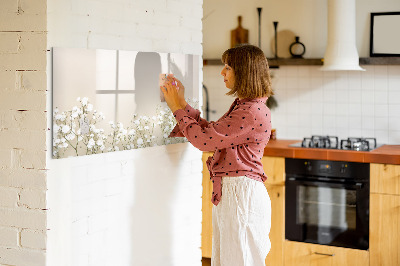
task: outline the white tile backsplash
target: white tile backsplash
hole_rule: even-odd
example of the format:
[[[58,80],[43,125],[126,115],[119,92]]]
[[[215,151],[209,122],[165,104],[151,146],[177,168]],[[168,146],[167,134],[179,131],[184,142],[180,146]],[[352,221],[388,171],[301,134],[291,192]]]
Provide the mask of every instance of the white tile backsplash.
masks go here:
[[[283,139],[299,139],[313,135],[337,135],[341,138],[354,137],[376,137],[379,143],[394,144],[400,144],[400,66],[384,65],[362,65],[367,71],[320,71],[320,66],[282,66],[278,69],[272,69],[273,77],[273,87],[278,104],[278,108],[272,110],[272,118],[273,128],[277,128],[277,137]],[[234,98],[225,97],[226,88],[219,81],[221,76],[206,70],[213,67],[204,66],[204,82],[211,92],[210,94],[221,95],[217,100],[210,95],[210,109],[217,109],[212,106],[224,106],[212,117],[216,120],[228,109]]]

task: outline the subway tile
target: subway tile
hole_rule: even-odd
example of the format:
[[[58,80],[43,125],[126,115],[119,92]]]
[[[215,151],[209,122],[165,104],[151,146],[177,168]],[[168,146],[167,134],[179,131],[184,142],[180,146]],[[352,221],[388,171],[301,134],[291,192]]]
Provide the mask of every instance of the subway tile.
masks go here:
[[[311,131],[311,135],[323,135],[324,133],[324,131],[322,127],[312,127]]]
[[[342,115],[338,116],[336,116],[336,128],[341,129],[347,129],[349,125],[348,122],[348,116]]]
[[[336,132],[336,136],[340,139],[339,140],[338,146],[340,147],[340,140],[343,139],[347,139],[349,136],[349,129],[347,128],[337,128]]]
[[[361,85],[361,76],[352,76],[355,74],[349,74],[348,86],[349,90],[361,90],[362,86]]]
[[[287,121],[288,125],[295,127],[299,126],[301,123],[299,121],[299,116],[296,114],[294,113],[292,114],[287,117]]]
[[[374,103],[377,104],[387,104],[388,102],[388,92],[386,91],[375,91],[374,94]]]
[[[303,138],[305,136],[311,136],[311,128],[309,127],[299,127],[298,130],[297,134],[298,132],[299,136],[302,136],[299,138]]]
[[[273,74],[274,76],[281,77],[286,77],[287,69],[287,67],[286,66],[282,66],[278,69],[270,69],[270,74]]]
[[[400,117],[390,117],[388,118],[389,122],[389,130],[394,131],[400,131]]]
[[[314,102],[314,100],[311,104],[311,110],[312,114],[318,114],[322,115],[323,109],[324,104],[321,102]]]
[[[324,127],[323,132],[322,136],[323,135],[336,136],[337,134],[337,128],[333,127]]]
[[[346,117],[349,113],[349,104],[343,103],[336,103],[336,114],[339,115],[344,115],[342,116],[346,115]]]
[[[363,131],[365,129],[372,130],[374,129],[375,121],[374,117],[372,116],[363,116],[362,119],[362,127]]]
[[[387,117],[389,112],[388,109],[389,111],[388,105],[386,104],[375,104],[374,109],[375,113],[375,117]]]
[[[374,91],[372,90],[362,90],[361,93],[362,98],[362,102],[363,104],[368,103],[374,103]]]
[[[311,96],[311,99],[313,103],[316,102],[322,102],[323,98],[323,89],[321,88],[317,88],[313,89]]]
[[[333,88],[329,85],[325,87],[324,86],[323,95],[323,102],[326,103],[330,102],[333,103],[336,101],[336,93],[335,88]]]
[[[298,101],[302,103],[311,103],[312,101],[312,91],[308,88],[299,88],[298,93]]]
[[[349,97],[349,91],[347,90],[337,90],[336,93],[336,103],[344,103],[348,104],[350,100]]]
[[[368,90],[373,90],[374,88],[374,81],[373,76],[362,76],[361,85],[361,87],[363,91]]]
[[[299,87],[298,80],[298,78],[296,77],[287,77],[286,80],[286,87],[289,89],[294,89]]]
[[[324,116],[327,115],[335,115],[336,113],[336,107],[335,103],[325,103],[323,107],[323,112]]]
[[[383,130],[387,131],[389,128],[389,118],[387,117],[375,117],[375,121],[374,125],[375,129],[382,130]]]
[[[390,65],[387,70],[388,72],[388,76],[395,76],[400,77],[400,65]]]
[[[400,75],[396,75],[398,76],[389,76],[388,81],[388,89],[391,91],[399,91],[400,89]]]
[[[287,99],[291,102],[298,102],[298,96],[299,92],[297,88],[293,88],[295,89],[287,89],[286,91]]]
[[[272,78],[272,87],[275,92],[276,93],[281,90],[283,90],[287,88],[287,82],[285,78],[281,77],[277,76],[279,77],[276,77]]]
[[[364,71],[348,71],[347,74],[348,72],[348,76],[349,80],[361,80],[361,76],[363,72]]]
[[[360,138],[361,137],[368,138],[373,138],[375,135],[375,133],[373,129],[364,129],[363,127],[361,134]]]
[[[304,88],[309,89],[311,85],[310,86],[311,82],[310,84],[310,78],[308,77],[299,76],[297,81],[298,83],[298,88]]]
[[[362,104],[361,108],[362,114],[362,116],[374,116],[374,105],[372,104]]]
[[[389,138],[388,143],[392,144],[396,144],[399,145],[400,143],[400,130],[398,131],[389,131]]]
[[[374,68],[374,76],[375,80],[377,78],[387,78],[388,70],[388,66],[386,65],[375,65]]]
[[[348,117],[349,129],[361,129],[362,127],[362,121],[360,116],[350,116]]]
[[[400,104],[400,90],[396,91],[389,91],[388,94],[388,103],[391,104]]]
[[[313,78],[317,77],[322,78],[323,76],[323,71],[320,70],[320,66],[313,66],[311,67],[310,68],[310,74],[311,78]]]
[[[296,66],[287,66],[286,69],[286,77],[297,77],[298,75],[298,67]]]
[[[388,88],[388,79],[386,78],[375,78],[374,81],[374,90],[377,91],[386,91]]]
[[[324,115],[323,118],[323,128],[325,129],[334,128],[334,127],[336,124],[336,116],[334,115]]]
[[[353,103],[349,104],[349,115],[356,116],[361,116],[362,112],[362,107],[360,103]]]
[[[375,68],[375,66],[373,65],[363,65],[362,69],[363,68],[366,70],[364,71],[357,71],[355,72],[360,72],[362,77],[367,76],[373,76]]]
[[[297,71],[298,77],[299,77],[307,79],[309,79],[311,75],[311,71],[310,67],[306,66],[302,67],[299,67],[298,69],[298,73]]]
[[[324,79],[326,78],[331,79],[335,78],[335,71],[321,71],[323,74]]]
[[[362,90],[349,90],[348,94],[348,98],[350,103],[361,103],[362,99]]]
[[[378,145],[381,144],[387,144],[388,142],[389,137],[388,130],[384,130],[378,129],[380,130],[375,129],[375,138],[377,139],[377,143]]]
[[[389,104],[388,107],[388,113],[389,117],[400,117],[400,104]]]
[[[347,90],[349,87],[349,81],[347,77],[342,77],[344,76],[336,78],[336,89],[341,90]]]
[[[354,128],[350,127],[349,130],[349,135],[347,136],[352,137],[358,137],[362,136],[362,129],[360,128]]]
[[[299,103],[298,113],[302,115],[306,115],[308,116],[312,113],[311,109],[312,110],[311,104],[309,102]]]
[[[323,78],[321,77],[311,77],[310,80],[310,86],[312,89],[319,90],[323,87],[324,81],[323,83]]]
[[[324,116],[319,112],[316,112],[311,115],[311,124],[312,128],[315,128],[322,129],[323,125],[323,120]]]

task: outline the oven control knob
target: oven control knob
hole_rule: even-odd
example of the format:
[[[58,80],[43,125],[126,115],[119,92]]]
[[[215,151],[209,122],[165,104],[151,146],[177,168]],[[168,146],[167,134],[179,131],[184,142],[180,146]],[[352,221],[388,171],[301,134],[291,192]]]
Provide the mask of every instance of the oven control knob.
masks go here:
[[[311,162],[307,162],[305,163],[306,169],[307,171],[311,171],[312,169],[312,167]]]
[[[347,164],[342,164],[340,171],[341,174],[344,174],[345,173],[347,168]]]

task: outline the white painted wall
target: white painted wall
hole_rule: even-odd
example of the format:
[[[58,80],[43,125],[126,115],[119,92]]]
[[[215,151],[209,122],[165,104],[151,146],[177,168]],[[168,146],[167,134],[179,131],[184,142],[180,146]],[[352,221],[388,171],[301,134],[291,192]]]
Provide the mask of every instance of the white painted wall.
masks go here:
[[[72,158],[53,160],[49,150],[47,159],[49,169],[47,199],[48,203],[48,244],[47,265],[182,265],[201,265],[201,193],[202,171],[201,152],[197,150],[187,143]],[[48,47],[71,47],[95,49],[112,49],[184,53],[202,55],[202,0],[126,0],[110,1],[74,0],[48,0]],[[47,147],[51,147],[51,137],[49,133]],[[197,97],[201,99],[201,91]]]
[[[273,51],[274,33],[273,21],[279,21],[277,31],[283,31],[288,30],[300,37],[300,41],[304,43],[306,47],[306,53],[304,56],[308,58],[322,58],[325,52],[327,37],[327,0],[283,0],[279,1],[269,0],[255,0],[251,1],[231,0],[222,0],[218,1],[210,0],[204,0],[203,36],[204,52],[204,58],[220,58],[222,53],[230,47],[230,31],[237,27],[237,16],[242,15],[242,26],[249,30],[249,44],[258,45],[258,15],[257,8],[262,7],[261,20],[261,48],[268,58],[274,55]],[[400,2],[397,0],[356,0],[356,39],[357,47],[360,57],[369,57],[370,12],[377,12],[400,11]]]
[[[376,137],[378,142],[384,144],[400,144],[400,66],[388,66],[368,65],[363,67],[368,71],[362,72],[341,71],[337,72],[321,72],[318,66],[282,66],[278,69],[272,69],[274,91],[279,107],[272,111],[272,124],[277,130],[277,137],[283,139],[301,139],[315,134],[336,135],[340,138],[355,137]],[[278,30],[290,29],[300,36],[307,49],[306,57],[323,57],[326,45],[326,7],[327,1],[311,1],[307,0],[297,1],[256,1],[252,2],[234,1],[215,1],[205,0],[203,25],[204,39],[204,58],[220,58],[223,51],[229,48],[230,42],[229,30],[236,28],[236,16],[243,15],[243,27],[250,29],[250,43],[258,45],[258,21],[257,6],[263,7],[262,16],[262,48],[267,57],[273,55],[269,45],[273,39],[273,30],[272,21],[279,21]],[[361,57],[369,57],[369,12],[400,11],[400,2],[391,0],[356,1],[357,48]],[[223,95],[227,92],[220,74],[222,66],[205,66],[203,70],[204,76],[203,82],[208,88],[210,95],[210,110],[216,110],[216,114],[210,114],[210,120],[216,120],[227,111],[234,98]],[[218,33],[222,38],[214,38]]]
[[[45,265],[46,257],[46,220],[47,216],[46,203],[46,101],[46,0],[38,0],[33,4],[28,1],[0,1],[0,265],[28,265],[32,266]]]

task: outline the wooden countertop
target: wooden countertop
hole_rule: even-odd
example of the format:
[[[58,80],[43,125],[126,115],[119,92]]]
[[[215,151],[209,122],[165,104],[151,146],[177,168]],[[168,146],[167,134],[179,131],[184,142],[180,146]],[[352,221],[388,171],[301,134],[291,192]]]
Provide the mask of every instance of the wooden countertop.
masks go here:
[[[322,160],[347,161],[357,162],[374,163],[400,164],[400,145],[384,145],[378,148],[368,152],[364,151],[340,150],[323,149],[313,148],[290,147],[289,145],[302,141],[300,140],[270,140],[264,151],[264,156],[271,156],[291,158],[313,159]]]

